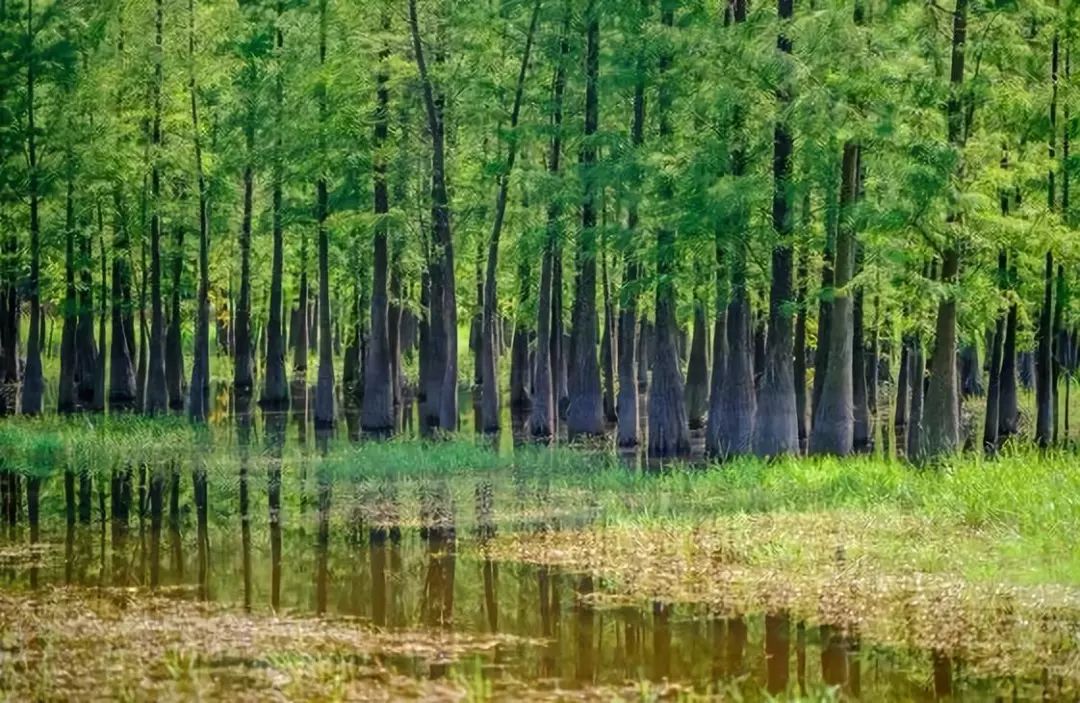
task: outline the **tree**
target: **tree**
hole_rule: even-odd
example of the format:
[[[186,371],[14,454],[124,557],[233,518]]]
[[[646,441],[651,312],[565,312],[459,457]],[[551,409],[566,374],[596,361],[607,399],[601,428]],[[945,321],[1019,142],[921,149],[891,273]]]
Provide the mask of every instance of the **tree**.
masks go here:
[[[284,170],[283,137],[284,83],[284,0],[277,0],[275,15],[275,43],[277,59],[274,94],[274,146],[272,176],[272,226],[273,246],[270,295],[267,329],[266,359],[264,371],[264,384],[261,402],[264,407],[280,409],[286,407],[289,401],[289,392],[285,367],[286,346],[284,334],[283,305],[284,234],[283,219],[283,190]]]
[[[794,138],[783,114],[792,99],[790,86],[782,83],[777,90],[779,116],[775,124],[773,164],[774,189],[772,211],[772,223],[778,238],[772,249],[772,266],[769,299],[768,331],[764,371],[758,391],[757,410],[754,427],[754,452],[760,456],[772,456],[797,453],[799,449],[796,417],[793,369],[793,332],[791,315],[785,308],[793,300],[793,255],[791,241],[793,229],[791,165]],[[793,16],[793,0],[778,0],[778,14],[782,24],[776,47],[782,56],[792,54],[792,41],[785,33],[786,24]]]
[[[155,0],[155,38],[151,159],[151,219],[150,228],[151,264],[150,275],[151,297],[151,326],[148,373],[146,390],[145,411],[151,415],[167,411],[169,403],[169,392],[166,384],[165,365],[165,337],[162,292],[161,230],[162,226],[160,149],[162,145],[162,93],[164,54],[163,39],[163,0]]]
[[[499,398],[495,332],[496,310],[496,275],[499,241],[504,222],[511,175],[518,152],[518,141],[516,136],[511,136],[505,166],[496,179],[498,186],[492,232],[489,239],[487,261],[484,278],[481,339],[482,403],[482,423],[484,431],[493,431],[499,428]],[[509,128],[512,133],[517,128],[533,41],[540,14],[540,0],[536,0],[533,6],[515,90]]]
[[[571,328],[571,357],[568,387],[569,403],[566,413],[566,427],[570,438],[603,434],[603,421],[600,373],[597,357],[597,335],[598,317],[596,307],[597,210],[599,186],[596,172],[597,148],[593,139],[597,131],[599,115],[598,85],[599,81],[599,13],[595,0],[588,0],[584,15],[586,31],[584,131],[580,159],[583,188],[581,211],[581,223],[575,259],[576,287]]]
[[[676,341],[678,334],[676,319],[676,293],[674,280],[676,275],[676,234],[669,223],[661,223],[657,229],[656,238],[657,275],[655,320],[657,340],[649,402],[648,425],[648,448],[650,457],[668,457],[689,454],[690,448],[687,408],[684,399],[684,384]],[[672,138],[671,109],[673,87],[669,73],[671,64],[670,49],[665,49],[659,60],[659,79],[657,109],[659,122],[658,139],[666,143]],[[661,0],[661,24],[668,29],[674,26],[675,0]],[[674,195],[674,184],[663,176],[658,189],[658,201],[663,202],[670,201]]]

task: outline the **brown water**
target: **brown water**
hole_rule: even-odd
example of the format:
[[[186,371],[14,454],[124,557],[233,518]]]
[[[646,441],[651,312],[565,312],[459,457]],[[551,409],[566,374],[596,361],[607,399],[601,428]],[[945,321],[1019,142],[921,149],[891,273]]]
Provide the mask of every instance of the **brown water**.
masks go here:
[[[89,597],[120,588],[134,600],[162,593],[170,598],[218,603],[228,609],[268,617],[274,613],[307,618],[346,619],[393,631],[512,636],[483,651],[456,655],[443,661],[397,654],[383,662],[408,678],[483,682],[496,697],[522,691],[590,693],[599,696],[699,692],[758,699],[777,694],[818,696],[825,693],[876,700],[931,699],[962,695],[970,699],[1054,697],[1054,681],[990,681],[967,677],[962,663],[937,654],[883,649],[823,625],[794,622],[782,615],[713,618],[701,605],[621,603],[603,577],[486,559],[485,544],[501,530],[537,529],[540,524],[496,524],[485,519],[491,508],[483,481],[476,485],[473,505],[456,504],[444,480],[369,488],[285,477],[280,504],[268,497],[267,482],[248,479],[207,487],[203,502],[188,475],[182,475],[173,516],[167,483],[160,527],[139,506],[138,477],[131,493],[135,502],[127,522],[100,518],[97,490],[90,523],[66,525],[62,480],[42,485],[40,522],[6,529],[0,547],[10,553],[34,537],[44,552],[34,560],[0,562],[0,592],[49,593],[53,587],[68,586]],[[418,492],[422,515],[398,515],[397,498],[406,490]],[[471,516],[469,528],[456,527],[460,514]]]
[[[507,534],[588,527],[596,517],[580,506],[563,511],[554,499],[520,486],[492,491],[492,481],[515,482],[511,475],[334,481],[312,473],[303,454],[314,455],[319,445],[302,415],[229,418],[227,403],[219,399],[218,425],[228,425],[229,446],[219,449],[239,471],[224,476],[211,465],[205,474],[190,471],[190,457],[155,473],[134,463],[128,476],[66,493],[62,471],[37,487],[37,501],[25,491],[17,522],[0,531],[0,623],[18,618],[3,611],[4,597],[94,599],[121,593],[128,604],[162,597],[192,604],[204,602],[263,622],[285,616],[311,622],[315,628],[338,622],[362,632],[397,632],[430,637],[438,650],[446,635],[464,635],[486,644],[435,655],[397,651],[377,657],[381,665],[412,681],[440,681],[478,697],[643,698],[703,695],[744,699],[845,697],[869,700],[1002,699],[1075,699],[1073,684],[1047,671],[1022,678],[985,678],[939,650],[911,650],[880,646],[826,623],[796,621],[783,613],[712,614],[701,604],[631,601],[600,573],[581,573],[490,558],[489,544]],[[42,646],[33,641],[8,642],[0,632],[0,700],[19,675],[19,649]],[[307,448],[283,462],[265,449],[276,432],[289,448]],[[493,442],[500,451],[512,451],[521,430],[514,424]],[[271,666],[255,655],[238,663],[241,669]],[[514,506],[492,506],[494,494],[516,496]],[[162,674],[155,668],[137,675],[152,678]],[[115,674],[102,669],[102,681]],[[238,678],[238,686],[257,685]]]

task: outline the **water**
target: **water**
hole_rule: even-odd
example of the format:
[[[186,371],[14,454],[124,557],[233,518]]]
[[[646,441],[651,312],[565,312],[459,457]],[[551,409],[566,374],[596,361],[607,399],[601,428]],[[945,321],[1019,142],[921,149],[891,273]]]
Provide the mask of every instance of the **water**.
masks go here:
[[[784,613],[714,613],[704,604],[652,602],[629,598],[602,573],[580,573],[548,566],[498,560],[493,546],[505,535],[573,529],[596,523],[587,504],[561,505],[558,493],[546,493],[528,476],[487,474],[421,477],[334,479],[320,473],[316,459],[323,444],[299,415],[243,415],[218,420],[223,442],[209,454],[197,451],[153,467],[133,458],[107,481],[87,485],[74,476],[67,486],[62,468],[42,483],[22,479],[18,520],[0,531],[0,597],[84,600],[120,597],[128,609],[160,597],[186,605],[208,603],[258,623],[286,617],[312,623],[315,630],[336,624],[362,632],[403,633],[426,644],[415,652],[400,648],[344,659],[344,667],[379,665],[412,682],[435,682],[482,697],[539,697],[644,698],[698,694],[761,700],[771,697],[838,697],[877,700],[996,699],[1076,699],[1075,674],[1046,670],[1013,677],[973,670],[944,651],[883,646],[825,622],[799,621]],[[277,667],[273,658],[250,654],[198,663],[239,688],[255,685],[244,672]],[[17,677],[19,649],[41,644],[0,640],[0,698]],[[0,623],[17,618],[0,607]],[[102,669],[101,691],[114,673]],[[320,692],[301,693],[288,696],[322,698]],[[449,646],[460,635],[472,645]],[[507,442],[499,451],[513,451],[513,432]],[[156,669],[132,676],[166,676]]]

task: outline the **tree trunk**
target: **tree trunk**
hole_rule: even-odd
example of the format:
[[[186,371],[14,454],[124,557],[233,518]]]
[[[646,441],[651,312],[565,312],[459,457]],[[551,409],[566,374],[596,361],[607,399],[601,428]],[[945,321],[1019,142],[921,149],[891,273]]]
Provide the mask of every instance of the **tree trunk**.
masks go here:
[[[685,396],[689,428],[695,430],[703,428],[709,399],[708,344],[708,336],[704,301],[696,299],[694,305],[693,333],[686,381]]]
[[[60,375],[57,396],[58,400],[57,409],[61,414],[74,412],[77,408],[76,388],[77,366],[76,327],[78,323],[77,298],[75,279],[75,261],[74,171],[69,163],[66,188],[65,207],[65,297],[63,305],[63,323],[60,358]]]
[[[837,232],[832,301],[828,308],[830,337],[826,340],[819,340],[819,344],[829,344],[828,352],[824,356],[826,367],[816,369],[816,373],[823,375],[820,396],[814,407],[814,418],[809,450],[813,454],[848,455],[854,447],[855,435],[854,429],[853,318],[852,294],[848,287],[854,272],[856,240],[848,215],[857,195],[860,146],[849,141],[844,146],[840,196],[841,222]]]
[[[1045,448],[1051,444],[1054,421],[1053,392],[1053,358],[1052,354],[1053,340],[1054,259],[1052,251],[1047,251],[1045,258],[1044,296],[1039,319],[1035,389],[1036,393],[1036,419],[1035,440],[1039,446]]]
[[[905,441],[909,414],[908,409],[910,400],[912,340],[905,334],[902,339],[900,361],[896,389],[895,407],[893,421],[893,426],[897,441],[897,447],[899,451],[906,451],[906,445]]]
[[[99,292],[99,300],[98,335],[99,345],[95,372],[94,395],[92,407],[95,412],[103,412],[106,407],[106,375],[105,346],[106,320],[109,315],[108,292],[108,286],[106,277],[107,259],[104,247],[104,227],[102,209],[99,201],[97,205],[97,226],[99,250],[100,272],[101,278]]]
[[[1014,296],[1005,321],[1005,333],[1002,351],[1002,358],[1000,376],[1000,396],[998,414],[998,446],[1018,432],[1019,423],[1016,344],[1018,321],[1018,305]],[[1011,287],[1017,279],[1015,257],[1008,277]]]
[[[624,275],[620,292],[618,330],[620,354],[618,358],[618,395],[616,405],[618,419],[617,436],[617,445],[621,447],[638,446],[640,439],[638,376],[639,371],[638,308],[640,264],[632,247],[625,252]],[[631,138],[634,148],[640,150],[644,140],[646,109],[645,97],[646,57],[644,50],[640,48],[636,59]],[[628,208],[627,229],[629,241],[635,242],[639,234],[638,198],[631,198]],[[648,6],[648,0],[642,0],[641,5],[643,17]],[[641,182],[636,180],[633,185],[640,191]]]
[[[984,451],[988,454],[995,454],[998,447],[1000,427],[1000,413],[1002,381],[1002,361],[1007,313],[1003,310],[998,316],[995,324],[989,356],[989,370],[986,399],[983,441]],[[1000,249],[998,259],[998,286],[1003,290],[1006,284],[1008,272],[1006,250]]]
[[[498,177],[498,187],[492,231],[488,244],[488,254],[483,289],[483,297],[480,352],[481,356],[482,404],[482,428],[486,433],[498,430],[500,423],[499,413],[500,405],[495,337],[496,303],[496,275],[499,241],[504,221],[509,188],[509,182],[518,151],[518,140],[514,137],[510,142],[505,164]],[[509,127],[512,132],[517,128],[524,91],[524,87],[535,31],[539,20],[540,0],[535,0],[517,79]]]
[[[284,82],[283,73],[279,68],[275,82],[274,140],[272,179],[272,227],[273,245],[270,294],[263,390],[261,404],[264,408],[281,410],[287,407],[289,402],[289,391],[285,365],[286,352],[283,325],[283,270],[284,266],[283,215],[283,171],[284,167],[283,136]],[[279,60],[283,60],[284,48],[282,24],[284,11],[284,0],[278,0],[276,7],[275,36],[276,52]]]
[[[319,283],[318,314],[318,339],[319,362],[316,388],[314,422],[316,428],[328,429],[334,426],[335,413],[332,324],[329,289],[328,230],[326,223],[328,215],[328,187],[325,174],[321,171],[317,184],[316,218],[317,222]],[[327,87],[324,79],[320,79],[317,89],[319,109],[319,151],[325,163],[326,158],[325,131],[328,118]],[[327,0],[319,0],[319,51],[320,71],[325,66],[327,45]]]
[[[925,378],[925,370],[926,366],[922,340],[916,336],[913,340],[912,350],[910,356],[909,381],[911,388],[911,396],[908,423],[907,448],[906,452],[908,457],[917,459],[920,455],[919,448],[922,442],[924,411],[924,399],[926,383]]]
[[[181,314],[181,297],[180,293],[182,269],[184,260],[184,227],[177,225],[176,229],[175,250],[172,263],[172,284],[170,313],[165,343],[165,368],[170,410],[183,410],[185,400]]]
[[[918,451],[913,455],[916,459],[931,459],[954,453],[959,447],[959,402],[956,378],[956,336],[957,306],[955,294],[949,290],[939,304],[935,334],[935,344],[931,365],[931,377],[925,400],[925,425],[923,429],[923,440],[917,447]],[[956,0],[954,16],[952,58],[948,107],[948,142],[955,147],[962,146],[964,139],[964,117],[963,102],[960,92],[964,76],[964,57],[968,0]],[[941,281],[947,286],[955,284],[959,269],[959,251],[957,243],[952,242],[943,253]],[[950,220],[958,216],[954,213],[950,213]]]
[[[780,115],[775,127],[773,169],[774,183],[772,223],[779,239],[773,249],[767,338],[762,379],[758,391],[757,414],[754,431],[754,453],[767,457],[797,453],[799,448],[793,369],[793,340],[792,319],[786,309],[793,299],[792,280],[793,276],[791,239],[793,232],[791,181],[793,137],[783,115],[792,99],[789,86],[783,85],[777,90]],[[793,17],[793,0],[778,0],[778,14],[782,23]],[[784,56],[791,55],[792,41],[781,31],[778,38],[778,51]]]
[[[27,140],[31,270],[26,293],[30,303],[30,322],[26,364],[21,402],[21,413],[29,415],[36,415],[42,412],[44,388],[41,341],[41,309],[40,292],[41,250],[39,213],[40,179],[36,140],[35,109],[35,86],[36,68],[35,64],[33,0],[27,0],[27,7]]]
[[[605,422],[613,423],[617,421],[616,402],[616,380],[615,371],[618,353],[615,314],[611,293],[611,288],[606,250],[606,241],[601,242],[601,279],[604,313],[600,353],[603,387],[603,409]],[[606,222],[601,226],[606,230]]]
[[[294,375],[306,383],[308,358],[310,341],[309,309],[310,293],[308,278],[308,238],[306,228],[301,233],[300,267],[297,308],[294,313],[293,335],[294,339],[294,359],[293,363]]]
[[[863,290],[855,290],[852,314],[852,335],[853,413],[854,420],[853,429],[853,448],[857,453],[870,453],[873,448],[873,431],[868,396],[867,369],[865,348]]]
[[[599,12],[596,7],[596,0],[589,0],[584,14],[586,27],[584,137],[580,160],[584,189],[581,212],[582,224],[576,255],[577,284],[573,309],[571,351],[572,361],[569,365],[568,391],[569,399],[566,422],[569,439],[585,435],[599,436],[604,432],[600,376],[597,358],[596,261],[597,248],[596,213],[598,186],[595,168],[597,148],[593,139],[598,127],[599,35]]]
[[[529,345],[530,331],[519,315],[512,331],[510,382],[510,403],[516,417],[520,417],[523,412],[530,407],[531,380]],[[519,283],[518,300],[520,306],[527,299],[532,282],[528,262],[523,257],[518,263],[518,279]]]
[[[251,324],[251,247],[254,185],[255,131],[255,103],[254,94],[247,97],[251,102],[244,126],[246,155],[243,176],[243,209],[239,242],[241,262],[239,298],[235,310],[233,340],[234,370],[234,392],[239,396],[249,397],[253,388]],[[245,69],[251,84],[248,90],[254,90],[255,74],[255,63],[250,63]]]
[[[807,329],[807,310],[806,293],[808,282],[808,275],[805,253],[800,258],[796,274],[796,314],[794,330],[794,357],[793,374],[797,429],[800,455],[806,451],[808,444],[808,419],[807,357],[806,339]],[[807,201],[805,210],[809,211],[809,205]]]
[[[365,362],[361,427],[363,431],[378,434],[390,434],[394,429],[394,401],[390,352],[388,278],[389,271],[388,230],[389,196],[386,177],[387,173],[386,159],[381,155],[388,137],[389,108],[388,70],[389,48],[385,47],[380,50],[376,81],[376,104],[373,149],[376,158],[373,167],[374,191],[374,211],[377,219],[374,235],[373,270],[371,305],[371,331],[370,346]],[[389,14],[383,13],[382,30],[387,33],[390,23]]]
[[[159,152],[162,140],[161,127],[161,94],[163,82],[163,0],[155,0],[155,72],[153,94],[153,107],[151,172],[150,273],[151,322],[145,397],[145,413],[152,415],[165,412],[169,405],[169,391],[166,383],[165,364],[165,327],[162,292],[161,229],[161,173]]]
[[[436,349],[435,358],[442,362],[442,380],[438,403],[439,428],[447,432],[456,431],[458,411],[457,384],[458,368],[456,292],[453,243],[450,218],[450,209],[445,172],[444,98],[441,91],[436,91],[428,72],[419,31],[416,0],[409,0],[409,16],[414,54],[420,76],[429,130],[432,139],[431,182],[433,249],[431,270],[432,284],[431,304],[433,309],[438,307],[438,318],[432,316],[432,330]]]
[[[676,317],[677,296],[674,283],[677,265],[676,235],[668,223],[660,223],[656,236],[657,276],[655,305],[656,349],[648,407],[648,452],[650,457],[666,457],[686,455],[690,452],[689,432],[684,385],[677,342],[679,332]],[[658,98],[659,138],[662,143],[671,140],[673,130],[670,122],[671,88],[669,72],[672,57],[665,51],[659,59]],[[667,29],[673,27],[674,15],[674,3],[670,0],[663,0],[661,7],[661,22]],[[670,183],[665,180],[661,187],[660,200],[665,201],[672,200],[674,193]]]
[[[87,228],[82,235],[80,242],[80,254],[77,269],[79,284],[76,297],[78,308],[78,320],[75,334],[76,356],[76,364],[78,383],[76,397],[79,404],[83,409],[93,409],[97,394],[98,366],[104,361],[99,358],[94,336],[94,295],[92,238]]]

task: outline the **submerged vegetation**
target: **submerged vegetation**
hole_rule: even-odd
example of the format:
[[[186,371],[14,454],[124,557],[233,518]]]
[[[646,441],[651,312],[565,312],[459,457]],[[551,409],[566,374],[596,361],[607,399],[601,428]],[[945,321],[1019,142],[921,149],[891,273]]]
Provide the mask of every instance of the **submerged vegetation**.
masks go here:
[[[883,457],[790,459],[671,464],[643,470],[606,450],[523,445],[501,453],[482,440],[267,443],[255,427],[250,445],[229,426],[193,426],[184,421],[100,417],[12,419],[0,425],[5,474],[41,481],[33,496],[41,537],[11,542],[0,554],[0,569],[31,576],[32,590],[16,585],[0,607],[8,649],[18,655],[0,673],[0,689],[12,694],[84,690],[42,673],[86,645],[87,629],[107,633],[116,657],[136,668],[159,695],[228,695],[230,690],[279,690],[288,698],[371,696],[556,696],[565,685],[592,699],[721,694],[728,684],[753,698],[763,689],[813,696],[804,678],[729,681],[723,674],[670,663],[667,677],[650,674],[661,652],[646,648],[641,670],[603,669],[604,618],[611,613],[616,659],[627,639],[672,623],[674,655],[714,628],[700,657],[722,656],[730,637],[755,621],[771,657],[791,657],[809,646],[822,649],[821,695],[833,685],[851,686],[852,668],[882,655],[903,680],[917,681],[925,665],[937,686],[1070,698],[1080,691],[1080,556],[1064,536],[1080,529],[1080,478],[1070,453],[1005,452],[990,460],[974,454],[928,470]],[[595,673],[580,680],[582,617],[594,613]],[[86,535],[80,538],[82,494],[64,492],[68,473],[95,486]],[[524,663],[565,645],[566,667],[551,680]],[[115,504],[105,513],[105,489],[113,494],[126,471],[132,478],[130,518]],[[864,694],[905,701],[919,690],[863,681]],[[540,587],[541,620],[524,620],[516,601],[534,599]],[[94,564],[96,524],[111,526],[111,549],[102,541],[100,571]],[[544,582],[558,578],[570,592],[548,606]],[[369,581],[394,560],[411,576]],[[165,474],[165,497],[157,509],[150,497],[155,474]],[[552,608],[577,622],[564,636],[544,618],[557,618]],[[85,662],[70,675],[93,681],[106,670]],[[187,572],[172,550],[190,549],[193,529],[196,558]],[[315,573],[291,575],[288,567],[297,560],[314,559]],[[432,689],[421,672],[438,669],[446,679]],[[153,527],[159,509],[165,534],[159,551]],[[830,657],[839,657],[848,673],[838,679]],[[302,616],[313,613],[335,619],[316,625]],[[508,671],[493,678],[491,657]],[[82,583],[95,583],[105,591],[79,591]],[[634,681],[652,681],[651,694]],[[219,625],[233,634],[215,639]],[[144,537],[127,542],[131,528]],[[34,641],[53,642],[44,653]]]

